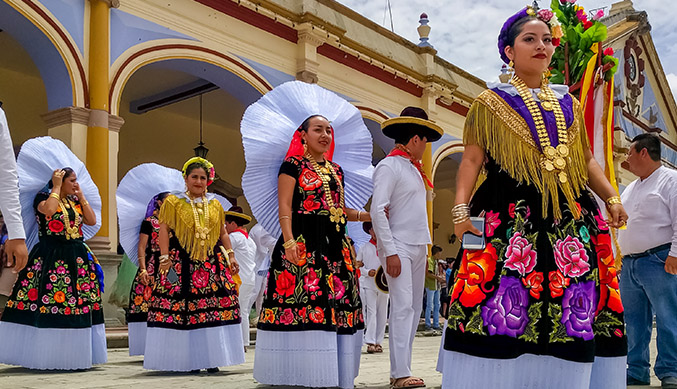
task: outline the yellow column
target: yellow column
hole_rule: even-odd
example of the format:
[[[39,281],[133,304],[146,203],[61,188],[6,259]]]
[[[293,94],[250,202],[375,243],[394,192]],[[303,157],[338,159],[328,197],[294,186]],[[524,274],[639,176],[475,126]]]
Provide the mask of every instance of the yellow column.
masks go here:
[[[423,169],[427,177],[432,181],[432,150],[431,143],[427,143],[425,151],[423,155],[422,161],[423,165]],[[428,227],[430,232],[431,240],[433,235],[433,201],[432,194],[431,192],[427,199],[427,207]],[[431,247],[433,246],[429,246],[428,251],[428,255],[430,255]]]
[[[109,87],[109,28],[110,2],[102,0],[90,0],[91,10],[90,8],[89,70],[90,115],[87,136],[86,164],[92,178],[98,187],[102,201],[101,218],[101,227],[97,235],[99,243],[103,249],[106,245],[110,246],[109,235],[109,141],[108,115],[109,109],[108,103]]]

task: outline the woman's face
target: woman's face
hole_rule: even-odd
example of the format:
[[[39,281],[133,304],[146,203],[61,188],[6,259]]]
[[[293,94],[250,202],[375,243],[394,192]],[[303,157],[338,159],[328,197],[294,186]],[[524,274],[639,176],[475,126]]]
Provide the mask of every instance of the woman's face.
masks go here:
[[[62,180],[61,193],[65,195],[74,195],[79,188],[79,185],[77,181],[77,177],[75,171]]]
[[[206,171],[202,168],[194,168],[186,175],[185,180],[186,186],[189,192],[194,196],[202,196],[206,191],[207,185],[207,181],[208,177]]]
[[[317,116],[310,119],[309,122],[308,130],[302,132],[302,138],[305,142],[309,151],[314,154],[322,154],[329,150],[332,140],[332,132],[330,124],[327,119],[320,116]]]
[[[531,20],[522,25],[522,30],[516,38],[513,46],[506,47],[506,54],[514,63],[514,67],[517,73],[532,74],[540,74],[546,71],[550,64],[555,48],[552,43],[552,38],[549,27],[543,22],[539,20]]]

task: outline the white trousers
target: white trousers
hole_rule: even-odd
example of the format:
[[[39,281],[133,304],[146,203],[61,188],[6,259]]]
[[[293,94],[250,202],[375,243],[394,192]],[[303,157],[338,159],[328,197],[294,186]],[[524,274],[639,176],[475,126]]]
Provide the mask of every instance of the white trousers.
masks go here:
[[[395,241],[398,255],[401,263],[401,274],[395,279],[386,273],[389,288],[390,304],[389,327],[389,340],[391,371],[391,378],[399,378],[411,376],[411,365],[413,341],[415,336],[421,315],[426,267],[426,245],[409,245]],[[386,257],[379,257],[385,270],[386,268]]]
[[[13,288],[19,274],[14,273],[12,268],[4,268],[0,277],[0,294],[7,296],[11,295]]]
[[[268,271],[266,270],[265,272],[259,271],[257,272],[255,280],[255,300],[256,310],[257,316],[260,315],[261,310],[268,277]]]
[[[377,289],[363,289],[361,295],[365,313],[366,327],[364,343],[369,344],[382,344],[384,337],[386,324],[389,295]]]
[[[243,346],[250,346],[249,315],[250,311],[256,297],[255,292],[255,283],[243,283],[239,289],[239,295],[238,297],[240,305],[241,324],[242,332]]]

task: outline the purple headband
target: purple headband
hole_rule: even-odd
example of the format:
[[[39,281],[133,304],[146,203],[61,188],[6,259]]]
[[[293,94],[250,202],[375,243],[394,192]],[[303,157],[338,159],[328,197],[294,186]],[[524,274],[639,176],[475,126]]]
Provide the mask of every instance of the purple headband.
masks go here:
[[[506,64],[510,62],[510,59],[506,56],[505,52],[505,48],[507,45],[508,37],[508,33],[513,24],[519,20],[525,17],[529,16],[527,12],[527,6],[521,10],[507,19],[503,25],[498,37],[498,47],[501,58]]]
[[[159,200],[166,192],[161,192],[156,195],[152,198],[148,204],[145,216],[144,218],[147,218],[153,215],[154,211],[158,209],[158,204],[157,204]]]

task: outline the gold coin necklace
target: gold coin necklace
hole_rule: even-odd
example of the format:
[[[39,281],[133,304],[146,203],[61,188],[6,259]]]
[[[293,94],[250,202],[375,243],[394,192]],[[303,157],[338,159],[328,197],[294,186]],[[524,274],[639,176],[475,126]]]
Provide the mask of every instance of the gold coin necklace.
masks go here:
[[[517,90],[529,111],[533,119],[543,154],[541,158],[541,167],[549,172],[558,171],[557,175],[560,182],[564,184],[569,180],[565,171],[567,158],[569,156],[568,137],[565,118],[558,100],[551,88],[548,87],[546,78],[541,85],[540,91],[537,95],[544,110],[553,112],[557,126],[558,142],[558,146],[554,148],[551,144],[542,114],[527,85],[518,76],[514,76],[510,82]]]
[[[195,238],[199,240],[201,246],[205,246],[208,235],[209,230],[208,226],[209,218],[209,207],[206,196],[203,195],[201,199],[203,201],[200,203],[196,203],[194,199],[190,196],[189,192],[186,192],[187,197],[191,206],[193,212],[195,227]],[[202,223],[199,216],[202,213],[204,222]]]
[[[341,225],[346,223],[344,208],[345,201],[344,196],[344,190],[335,170],[330,162],[326,161],[325,166],[321,167],[310,153],[306,152],[305,156],[309,161],[313,169],[321,179],[326,202],[329,207],[330,217],[330,221],[336,223],[336,229],[339,233]],[[339,195],[339,205],[336,206],[331,195],[331,190],[329,184],[331,179],[330,174],[337,183]]]
[[[66,233],[65,235],[67,240],[80,238],[81,236],[79,230],[77,226],[81,218],[70,199],[66,198],[60,199],[60,204],[62,207],[62,212]],[[75,217],[74,222],[72,227],[68,211],[68,209],[72,209],[74,213]]]

